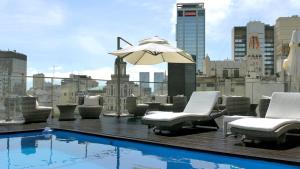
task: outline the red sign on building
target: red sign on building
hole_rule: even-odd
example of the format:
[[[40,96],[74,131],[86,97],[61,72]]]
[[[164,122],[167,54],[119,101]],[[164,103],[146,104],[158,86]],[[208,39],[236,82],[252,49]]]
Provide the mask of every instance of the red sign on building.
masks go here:
[[[196,16],[196,11],[185,11],[184,14],[184,16]]]

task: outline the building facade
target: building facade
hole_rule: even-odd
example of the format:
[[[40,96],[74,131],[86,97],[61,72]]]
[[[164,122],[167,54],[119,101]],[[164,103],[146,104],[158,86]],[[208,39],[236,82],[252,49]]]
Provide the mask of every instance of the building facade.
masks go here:
[[[126,111],[126,98],[132,95],[133,94],[137,95],[134,93],[136,86],[134,83],[129,81],[129,75],[126,74],[126,62],[125,62],[121,60],[120,65],[120,111],[122,112]],[[113,75],[111,75],[111,80],[107,81],[104,98],[104,109],[108,112],[113,111],[114,113],[117,109],[117,77],[118,73],[117,64],[117,60],[115,63],[115,71]]]
[[[227,78],[234,78],[245,77],[247,74],[247,67],[246,62],[244,59],[236,61],[234,60],[219,60],[211,61],[209,56],[206,56],[203,63],[205,63],[203,65],[204,69],[203,76],[208,77]]]
[[[34,74],[33,77],[33,88],[36,89],[44,89],[45,81],[45,77],[43,73],[38,73],[40,74]]]
[[[80,75],[70,74],[70,77],[68,78],[62,79],[61,84],[61,92],[60,101],[62,104],[71,103],[77,103],[78,96],[83,95],[81,94],[86,94],[88,89],[91,88],[99,86],[97,81],[92,79],[90,76],[84,75]]]
[[[282,64],[284,59],[288,56],[289,52],[289,44],[291,39],[292,31],[298,29],[296,30],[300,30],[300,17],[296,15],[295,16],[287,17],[279,17],[276,21],[274,33],[275,35],[275,54],[276,72],[281,72]]]
[[[242,26],[234,27],[232,33],[232,55],[234,60],[240,60],[244,58],[247,54],[251,43],[253,43],[253,39],[250,39],[254,36],[252,35],[255,34],[257,38],[263,62],[263,67],[262,71],[264,76],[268,76],[274,74],[274,27],[263,23],[258,21],[250,21],[252,22],[248,22],[246,26]]]
[[[176,37],[177,47],[182,49],[191,54],[196,63],[197,64],[168,64],[168,95],[172,96],[180,94],[186,95],[189,98],[192,92],[196,90],[196,74],[203,74],[203,59],[205,55],[205,12],[204,3],[177,3],[177,16],[176,33]]]
[[[166,80],[166,76],[164,72],[154,72],[154,94],[157,95],[162,95],[167,93],[166,87],[164,86],[167,86]]]
[[[6,97],[15,96],[22,96],[26,94],[26,85],[27,63],[27,56],[23,54],[19,53],[15,51],[0,51],[0,107],[4,107],[4,101]]]
[[[205,12],[204,3],[177,3],[177,14],[176,35],[177,47],[183,49],[190,54],[196,57],[196,70],[198,73],[203,72],[203,64],[202,62],[205,55]]]
[[[139,81],[141,82],[140,85],[142,88],[149,88],[150,86],[149,82],[150,80],[150,73],[148,72],[139,72]]]

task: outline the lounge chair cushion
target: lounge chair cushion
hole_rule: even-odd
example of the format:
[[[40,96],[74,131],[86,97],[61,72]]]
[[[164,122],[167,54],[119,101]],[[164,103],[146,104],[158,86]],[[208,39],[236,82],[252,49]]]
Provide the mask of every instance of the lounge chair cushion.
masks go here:
[[[274,131],[284,125],[292,123],[300,123],[300,121],[295,120],[291,119],[279,119],[261,118],[242,118],[244,119],[239,119],[231,122],[228,124],[232,127],[236,127],[237,128],[249,130],[260,131],[270,132]]]
[[[300,120],[300,94],[298,93],[288,93],[278,92],[274,92],[268,109],[266,114],[266,118],[273,118],[292,119],[296,119]]]
[[[205,115],[190,113],[175,113],[171,112],[155,111],[157,112],[153,111],[148,115],[143,118],[145,120],[164,121],[171,121],[176,119],[181,118],[187,117],[191,119],[191,121],[193,120],[197,120],[197,118],[206,119],[210,119]]]
[[[183,112],[187,113],[191,113],[203,115],[209,116],[215,104],[217,103],[218,97],[220,94],[220,92],[212,91],[203,91],[201,92],[193,92],[191,97],[193,97],[193,99],[190,99]]]
[[[87,106],[99,106],[99,103],[100,95],[96,95],[98,96],[85,96],[84,101],[84,105]]]
[[[39,110],[51,110],[52,108],[53,107],[41,106],[37,106],[36,109]]]

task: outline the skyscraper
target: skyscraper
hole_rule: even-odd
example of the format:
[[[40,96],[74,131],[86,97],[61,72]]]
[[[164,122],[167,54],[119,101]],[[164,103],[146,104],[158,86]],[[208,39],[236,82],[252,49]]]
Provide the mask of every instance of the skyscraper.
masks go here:
[[[163,82],[165,82],[166,78],[165,73],[163,72],[154,72],[154,93],[160,95],[158,94],[163,94],[164,92],[163,90],[165,89],[163,88],[164,86]]]
[[[269,75],[274,74],[274,27],[263,23],[258,21],[250,21],[252,22],[248,22],[246,26],[242,26],[234,27],[232,33],[232,55],[234,60],[238,60],[243,59],[247,55],[253,34],[256,34],[261,54],[263,61],[263,66],[262,71],[264,75]]]
[[[203,72],[203,59],[205,56],[205,14],[204,3],[177,3],[177,16],[176,35],[177,47],[183,49],[190,54],[196,57],[196,71],[199,72]]]
[[[177,3],[177,14],[176,35],[177,47],[182,49],[191,54],[196,63],[197,64],[168,64],[168,95],[172,96],[180,94],[183,94],[189,97],[196,88],[196,70],[200,75],[203,71],[203,60],[205,56],[205,14],[204,3],[186,3]]]
[[[149,88],[150,87],[149,82],[150,76],[149,72],[139,72],[139,79],[141,83],[141,88]]]

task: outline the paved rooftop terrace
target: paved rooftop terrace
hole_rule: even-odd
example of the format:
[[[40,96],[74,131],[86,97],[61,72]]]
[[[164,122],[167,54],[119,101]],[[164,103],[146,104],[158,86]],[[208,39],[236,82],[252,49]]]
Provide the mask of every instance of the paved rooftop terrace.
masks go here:
[[[84,132],[99,135],[136,140],[167,145],[207,151],[240,156],[246,156],[252,158],[260,158],[285,162],[300,165],[300,136],[288,136],[286,144],[280,145],[265,143],[256,144],[252,143],[244,144],[240,142],[240,139],[232,136],[225,138],[223,137],[222,128],[217,131],[209,129],[205,129],[201,128],[197,129],[184,129],[175,135],[156,135],[144,125],[141,123],[140,119],[136,119],[129,117],[120,117],[122,118],[102,116],[100,119],[90,120],[82,120],[78,119],[75,121],[59,121],[55,119],[50,120],[46,123],[36,123],[20,125],[0,126],[0,133],[41,129],[48,126],[53,128]],[[221,127],[222,117],[217,119],[217,120]]]

